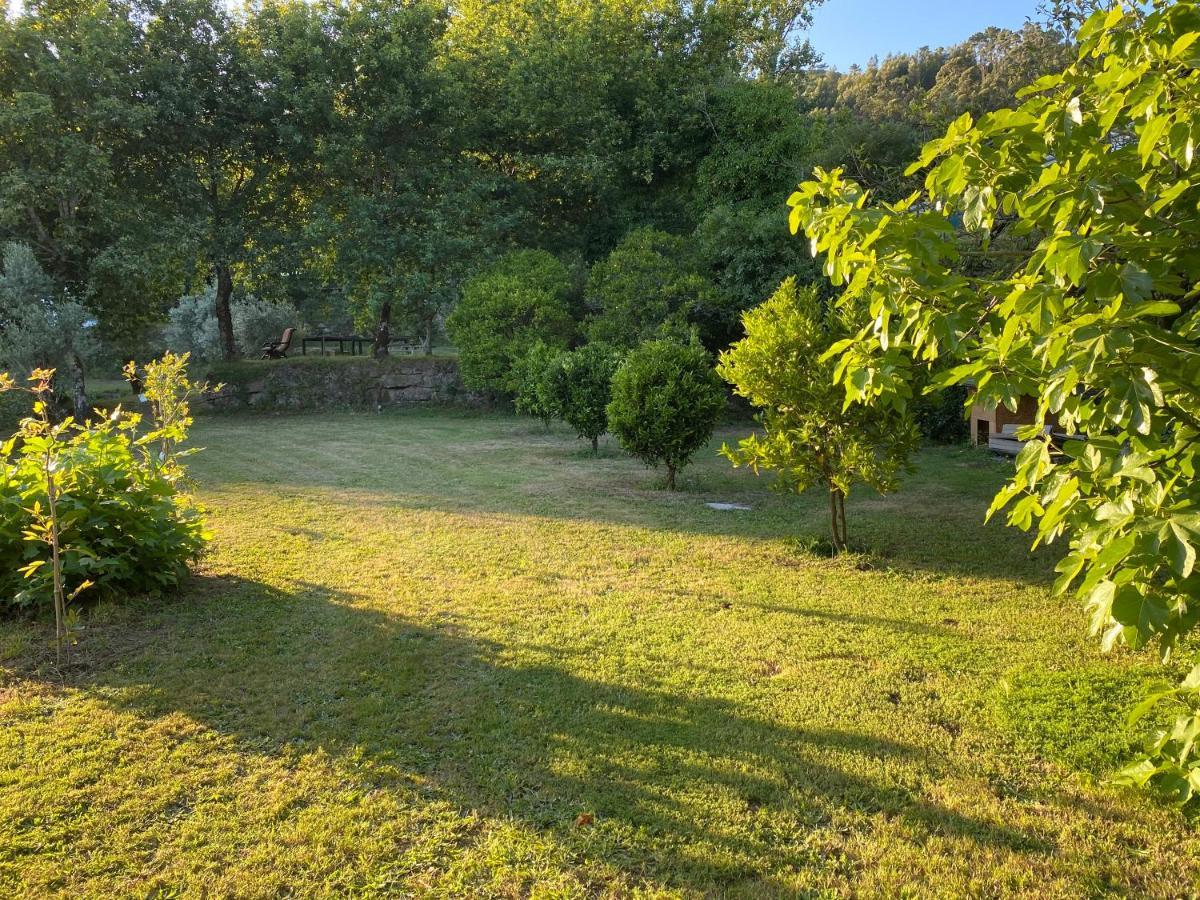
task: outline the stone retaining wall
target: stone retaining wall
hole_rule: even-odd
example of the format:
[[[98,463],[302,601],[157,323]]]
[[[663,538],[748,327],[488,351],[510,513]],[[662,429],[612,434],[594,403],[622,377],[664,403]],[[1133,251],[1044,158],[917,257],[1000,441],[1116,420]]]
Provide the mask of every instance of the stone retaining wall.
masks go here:
[[[381,360],[363,357],[354,359],[301,357],[274,361],[246,361],[211,365],[205,376],[210,383],[224,383],[224,388],[203,405],[216,409],[259,408],[272,409],[378,408],[443,404],[479,406],[484,400],[461,386],[456,359],[440,357],[391,357]]]

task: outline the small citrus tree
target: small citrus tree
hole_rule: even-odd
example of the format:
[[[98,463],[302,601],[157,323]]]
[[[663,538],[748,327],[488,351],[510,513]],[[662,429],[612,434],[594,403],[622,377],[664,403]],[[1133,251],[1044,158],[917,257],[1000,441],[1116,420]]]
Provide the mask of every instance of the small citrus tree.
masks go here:
[[[609,428],[627,451],[651,466],[665,465],[667,470],[667,489],[676,489],[676,474],[709,439],[726,402],[725,388],[713,368],[710,355],[700,347],[663,340],[646,342],[629,353],[612,378],[612,399],[607,408]]]
[[[549,392],[548,377],[552,366],[561,353],[560,349],[538,340],[516,361],[513,372],[513,381],[515,388],[514,407],[518,413],[539,418],[547,429],[555,416],[555,408]]]
[[[721,452],[736,465],[777,471],[779,487],[799,493],[818,483],[828,490],[832,541],[836,551],[845,552],[849,541],[844,502],[854,482],[862,482],[882,493],[890,490],[916,441],[915,428],[906,412],[891,407],[878,410],[844,402],[844,390],[833,381],[834,362],[823,358],[830,346],[847,333],[837,311],[824,308],[813,287],[799,287],[794,278],[787,278],[768,302],[742,315],[746,336],[719,357],[718,373],[758,409],[765,434],[746,437],[736,449],[724,446]]]
[[[574,351],[562,354],[551,364],[546,377],[548,398],[555,414],[574,429],[579,436],[591,441],[593,454],[598,454],[598,438],[608,429],[607,406],[610,401],[612,380],[621,360],[620,353],[609,345],[599,342],[592,342]]]

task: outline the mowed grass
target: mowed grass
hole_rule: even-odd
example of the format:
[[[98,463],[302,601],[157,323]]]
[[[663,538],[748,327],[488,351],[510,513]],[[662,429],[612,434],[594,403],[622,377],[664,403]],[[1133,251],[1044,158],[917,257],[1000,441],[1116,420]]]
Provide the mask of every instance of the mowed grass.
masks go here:
[[[1151,658],[1098,655],[1075,602],[1048,596],[1052,556],[1027,554],[1025,537],[981,520],[1006,465],[964,448],[925,450],[901,492],[882,499],[859,492],[848,506],[851,534],[871,552],[837,561],[804,553],[795,537],[824,531],[824,497],[784,497],[714,454],[727,428],[667,494],[658,475],[608,447],[597,460],[565,432],[506,417],[425,414],[205,418],[197,427],[193,471],[216,534],[211,553],[178,597],[101,607],[87,616],[72,666],[58,674],[50,664],[46,623],[0,622],[0,896],[433,896],[1180,896],[1196,890],[1200,840],[1176,813],[1101,782],[1130,744],[1121,719],[1140,683],[1155,674]],[[751,511],[711,511],[712,500],[750,504]]]

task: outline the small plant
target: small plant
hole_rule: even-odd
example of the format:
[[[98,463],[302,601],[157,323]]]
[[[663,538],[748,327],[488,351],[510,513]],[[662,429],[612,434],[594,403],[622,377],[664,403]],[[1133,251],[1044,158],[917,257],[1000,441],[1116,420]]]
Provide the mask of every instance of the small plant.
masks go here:
[[[598,439],[608,428],[607,406],[610,401],[612,380],[621,360],[620,353],[614,348],[604,343],[594,342],[574,351],[562,354],[552,363],[546,374],[546,391],[555,414],[574,429],[579,437],[591,440],[593,455],[598,454]]]
[[[630,353],[614,375],[612,385],[612,399],[607,408],[609,427],[625,449],[648,465],[664,464],[667,469],[667,488],[675,491],[677,471],[688,463],[693,454],[708,441],[726,402],[726,394],[720,379],[713,370],[711,356],[700,347],[658,340],[645,343]]]
[[[50,416],[53,370],[35,370],[25,388],[6,375],[0,378],[0,392],[23,391],[33,396],[33,414],[22,421],[15,435],[0,447],[0,606],[34,607],[49,603],[55,611],[57,653],[61,662],[71,617],[68,605],[86,590],[107,593],[157,593],[176,585],[207,539],[200,512],[185,488],[182,459],[194,451],[178,449],[191,423],[188,398],[207,388],[189,382],[186,373],[187,358],[170,355],[146,366],[143,389],[153,409],[149,428],[143,428],[143,416],[118,409],[106,417],[82,423],[70,418],[54,423]]]
[[[7,392],[21,390],[33,395],[32,416],[22,420],[18,434],[5,443],[0,450],[6,458],[12,451],[19,436],[22,444],[22,455],[30,464],[28,468],[38,474],[44,488],[45,506],[39,497],[24,511],[29,515],[19,535],[26,541],[44,545],[50,556],[49,591],[54,609],[56,658],[61,666],[67,637],[67,603],[93,584],[88,579],[80,580],[68,596],[63,575],[62,554],[62,525],[59,514],[60,487],[62,479],[62,461],[67,445],[64,436],[74,423],[69,418],[56,424],[51,421],[50,406],[53,395],[52,384],[54,369],[35,369],[29,377],[30,387],[20,389],[7,373],[0,375],[0,391]],[[43,569],[47,561],[39,556],[15,569],[15,574],[37,581],[45,581]]]

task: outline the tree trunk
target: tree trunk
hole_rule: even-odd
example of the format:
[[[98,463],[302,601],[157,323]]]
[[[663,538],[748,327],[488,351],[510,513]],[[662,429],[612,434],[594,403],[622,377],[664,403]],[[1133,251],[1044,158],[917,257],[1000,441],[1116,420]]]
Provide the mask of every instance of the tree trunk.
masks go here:
[[[431,318],[426,321],[423,344],[424,356],[433,356],[434,320]]]
[[[598,456],[598,436],[593,436],[591,439],[593,456]],[[548,425],[548,419],[547,421],[547,427]]]
[[[216,278],[215,312],[217,320],[223,358],[228,361],[237,358],[237,347],[233,329],[231,310],[231,298],[233,290],[233,280],[231,271],[228,266],[222,263],[218,263],[214,266]]]
[[[380,309],[378,321],[374,336],[373,355],[378,360],[388,356],[391,339],[390,328],[390,323],[392,308],[391,299],[384,301]]]
[[[831,530],[833,547],[836,555],[842,553],[846,550],[843,535],[843,531],[839,519],[839,500],[841,493],[837,488],[831,487],[829,492]]]
[[[667,468],[667,489],[671,491],[676,491],[676,465],[668,463]]]
[[[87,421],[91,414],[91,409],[86,390],[85,376],[82,362],[78,354],[74,352],[71,355],[70,367],[72,386],[72,393],[75,421],[81,424]]]
[[[845,505],[846,494],[840,490],[838,493],[838,501],[841,523],[841,540],[843,551],[848,551],[848,529],[846,520]]]

